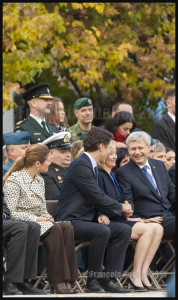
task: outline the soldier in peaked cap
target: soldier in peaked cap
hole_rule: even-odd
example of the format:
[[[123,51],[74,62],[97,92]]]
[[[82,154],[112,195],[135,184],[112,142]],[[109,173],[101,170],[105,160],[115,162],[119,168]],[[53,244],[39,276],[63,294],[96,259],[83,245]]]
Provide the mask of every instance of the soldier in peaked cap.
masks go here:
[[[8,133],[3,135],[4,142],[6,146],[8,158],[8,160],[6,163],[3,167],[3,176],[9,171],[13,164],[16,159],[20,156],[24,155],[25,151],[30,144],[30,135],[28,132],[24,131],[20,132],[14,132]]]
[[[15,126],[15,130],[13,131],[27,131],[30,133],[31,137],[31,144],[41,143],[42,142],[47,138],[58,132],[58,131],[57,127],[50,124],[46,122],[45,117],[45,113],[50,113],[50,109],[53,99],[53,98],[50,94],[49,88],[50,84],[46,83],[42,83],[34,86],[30,88],[25,92],[22,94],[22,98],[27,102],[30,108],[30,114],[27,119],[17,122]]]
[[[78,120],[76,124],[69,128],[69,132],[71,133],[71,138],[72,142],[74,142],[78,140],[83,140],[86,135],[93,126],[92,124],[93,118],[93,105],[91,99],[90,99],[86,97],[82,97],[84,98],[80,98],[74,102],[74,113]]]
[[[56,134],[55,134],[44,141],[41,143],[47,146],[50,150],[51,154],[51,164],[48,169],[48,173],[42,173],[43,178],[45,182],[45,198],[48,200],[58,200],[59,198],[61,188],[63,181],[63,179],[66,173],[68,167],[71,161],[71,148],[73,147],[70,142],[71,135],[70,133],[65,131],[66,132],[60,132]]]

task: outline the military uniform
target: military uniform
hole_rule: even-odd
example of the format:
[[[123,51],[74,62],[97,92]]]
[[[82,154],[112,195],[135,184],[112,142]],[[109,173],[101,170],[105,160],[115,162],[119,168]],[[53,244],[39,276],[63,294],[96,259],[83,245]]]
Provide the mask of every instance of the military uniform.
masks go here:
[[[52,162],[48,169],[48,172],[44,173],[41,173],[42,176],[45,182],[45,198],[48,200],[58,200],[59,198],[62,185],[65,174],[66,174],[67,168],[62,167]],[[70,142],[71,134],[68,132],[63,131],[65,132],[60,132],[54,135],[45,140],[42,144],[46,145],[49,149],[54,149],[65,150],[69,149],[73,147]],[[60,156],[60,151],[58,151],[58,155]]]
[[[22,121],[20,121],[17,123],[16,124],[14,131],[27,131],[29,132],[31,136],[30,143],[33,144],[41,143],[42,142],[49,137],[56,133],[58,133],[58,131],[57,127],[47,123],[46,124],[48,128],[49,132],[42,127],[35,119],[30,116],[28,118]]]
[[[45,182],[45,196],[46,200],[58,200],[59,198],[61,188],[63,181],[63,179],[66,173],[67,169],[60,166],[52,163],[49,167],[47,173],[41,173],[42,176]]]
[[[83,140],[86,135],[87,135],[88,131],[86,131],[82,130],[79,124],[77,123],[69,128],[69,132],[71,133],[71,141],[72,143],[79,140]]]
[[[25,131],[29,132],[31,136],[31,141],[30,139],[31,144],[35,144],[43,142],[45,139],[49,137],[58,132],[58,131],[57,127],[47,123],[46,124],[48,131],[39,124],[33,117],[29,116],[28,117],[28,118],[22,121],[20,121],[16,123],[14,131]],[[30,88],[21,95],[24,100],[27,101],[34,99],[34,98],[48,101],[54,99],[50,94],[49,88],[50,84],[46,83],[42,83],[34,86]]]
[[[72,143],[79,140],[83,140],[87,134],[89,132],[87,131],[83,131],[78,122],[69,128],[69,130],[70,134],[71,132],[71,139]],[[88,97],[84,97],[76,100],[74,104],[74,109],[77,110],[82,109],[80,108],[85,107],[92,106],[92,102],[91,99],[87,98]]]
[[[3,167],[3,176],[9,171],[12,166],[14,162],[14,161],[9,158],[5,165]]]
[[[29,144],[30,142],[30,136],[29,132],[25,131],[21,132],[13,132],[7,133],[3,135],[3,138],[5,145],[22,145]],[[3,167],[3,176],[9,171],[12,166],[14,162],[15,161],[9,158],[8,159],[8,160],[4,166]]]

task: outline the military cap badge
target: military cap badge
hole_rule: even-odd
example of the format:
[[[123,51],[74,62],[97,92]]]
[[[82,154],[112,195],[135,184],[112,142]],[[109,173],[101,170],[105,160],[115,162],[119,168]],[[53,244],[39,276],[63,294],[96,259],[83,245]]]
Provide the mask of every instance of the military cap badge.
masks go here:
[[[63,143],[69,143],[70,139],[69,141],[69,136],[66,134],[64,137],[63,141],[65,142]]]

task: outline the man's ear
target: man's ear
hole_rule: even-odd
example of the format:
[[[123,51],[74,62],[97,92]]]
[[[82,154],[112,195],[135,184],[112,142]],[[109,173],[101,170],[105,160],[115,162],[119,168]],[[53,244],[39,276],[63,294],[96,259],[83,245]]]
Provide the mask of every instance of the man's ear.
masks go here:
[[[76,118],[78,118],[78,110],[74,110],[74,115],[75,113]]]
[[[14,152],[14,147],[12,146],[10,146],[9,150],[9,154],[10,156],[14,156],[15,155]]]
[[[50,152],[50,159],[53,159],[54,157],[54,153],[52,149],[48,152]]]
[[[31,106],[33,107],[37,107],[37,103],[36,99],[33,99],[29,101]]]
[[[102,143],[98,145],[98,149],[101,151],[102,151],[104,147],[105,147],[103,143]]]

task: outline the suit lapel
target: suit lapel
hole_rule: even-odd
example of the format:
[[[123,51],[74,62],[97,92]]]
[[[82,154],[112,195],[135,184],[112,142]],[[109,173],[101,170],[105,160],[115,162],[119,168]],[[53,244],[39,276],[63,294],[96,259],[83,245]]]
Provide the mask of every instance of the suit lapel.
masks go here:
[[[143,172],[137,164],[131,160],[130,163],[131,163],[131,167],[133,171],[140,180],[146,185],[147,185],[154,194],[156,196],[159,198],[158,194],[155,190],[153,186]],[[157,182],[157,178],[155,178],[156,180],[156,184]],[[153,173],[154,175],[154,172]],[[158,187],[159,189],[159,186]]]
[[[30,116],[29,117],[29,121],[32,126],[33,126],[34,130],[34,132],[37,131],[37,132],[41,132],[45,137],[49,137],[51,135],[46,131],[48,130],[44,130],[36,120]]]
[[[162,185],[159,173],[159,171],[156,166],[155,166],[153,161],[149,159],[148,160],[150,165],[155,179],[158,189],[160,193],[162,199]]]

